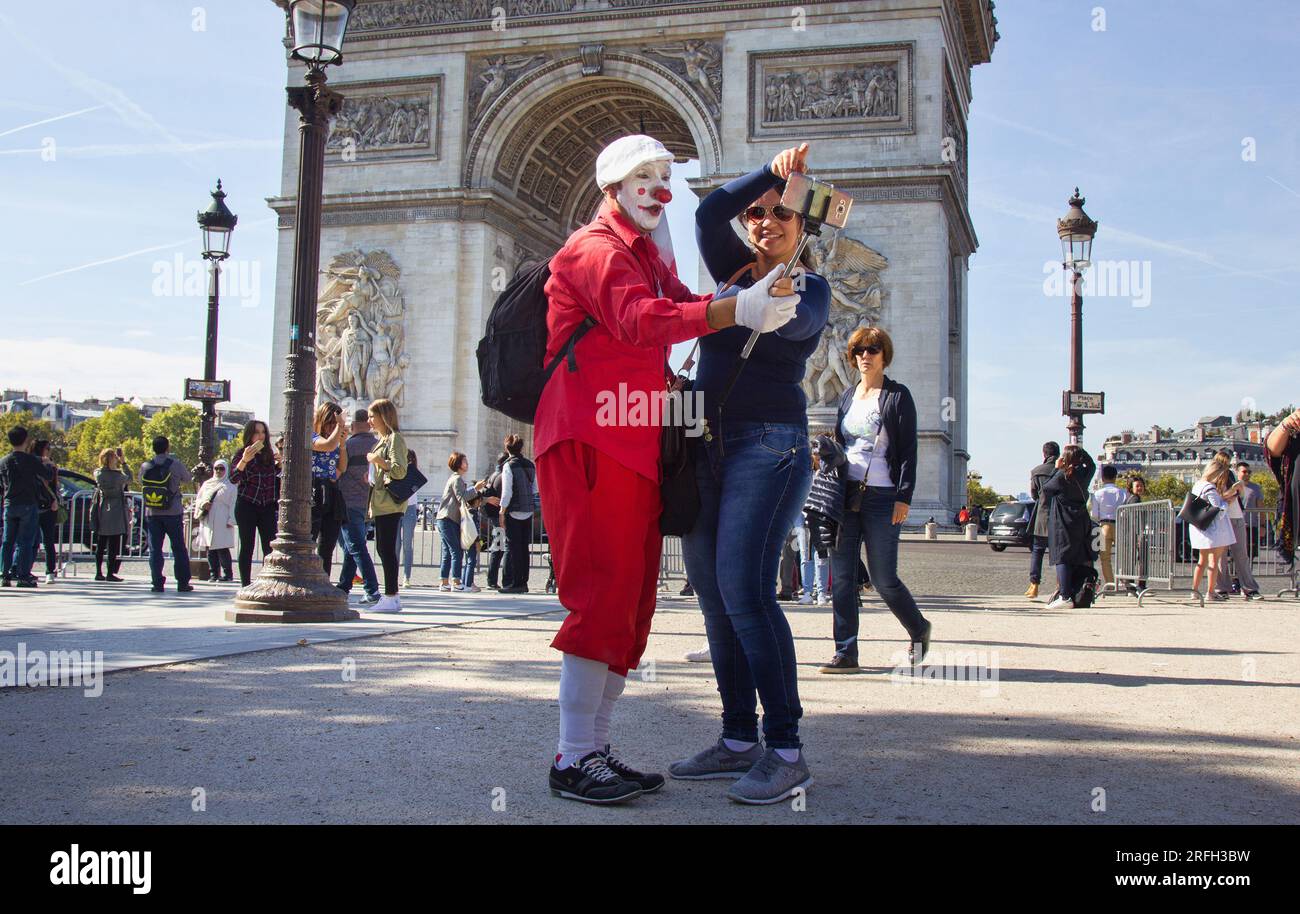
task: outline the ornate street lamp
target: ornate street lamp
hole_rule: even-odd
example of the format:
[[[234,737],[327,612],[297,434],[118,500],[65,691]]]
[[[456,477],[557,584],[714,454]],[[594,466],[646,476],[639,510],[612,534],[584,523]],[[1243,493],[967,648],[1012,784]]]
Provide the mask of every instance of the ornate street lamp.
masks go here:
[[[240,591],[226,619],[237,622],[330,622],[357,619],[360,614],[348,607],[346,595],[331,584],[315,551],[310,529],[311,473],[311,424],[316,384],[315,328],[325,150],[330,119],[340,111],[343,96],[326,87],[325,66],[342,62],[341,47],[355,0],[291,0],[289,7],[293,58],[306,63],[305,86],[287,88],[289,104],[300,113],[300,156],[297,191],[291,313],[286,370],[284,445],[281,457],[281,489],[277,536],[256,580]]]
[[[197,213],[197,220],[202,232],[203,242],[203,258],[210,262],[210,277],[206,337],[204,380],[216,380],[217,335],[218,331],[220,265],[229,255],[231,237],[238,218],[228,209],[224,201],[226,196],[219,178],[208,210]],[[192,470],[196,483],[200,485],[210,477],[214,454],[215,401],[203,400],[199,462]]]
[[[1070,401],[1075,399],[1073,395],[1082,393],[1082,273],[1091,263],[1091,245],[1099,224],[1087,216],[1082,207],[1085,202],[1077,187],[1068,202],[1069,208],[1065,216],[1057,220],[1057,229],[1062,248],[1063,268],[1070,272],[1071,290],[1071,355],[1070,388],[1067,394],[1066,412],[1070,415],[1067,426],[1070,444],[1079,444],[1082,439],[1083,425],[1080,407]]]

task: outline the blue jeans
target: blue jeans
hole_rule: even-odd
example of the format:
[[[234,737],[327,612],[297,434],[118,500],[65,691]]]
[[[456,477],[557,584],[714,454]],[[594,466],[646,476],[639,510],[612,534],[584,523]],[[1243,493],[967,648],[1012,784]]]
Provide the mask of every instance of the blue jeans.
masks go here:
[[[700,514],[690,534],[682,538],[686,573],[702,608],[714,671],[722,701],[723,738],[753,742],[758,740],[757,702],[762,699],[764,740],[770,748],[799,748],[798,721],[803,714],[798,695],[795,652],[791,629],[775,597],[781,550],[810,490],[811,456],[805,427],[798,425],[731,421],[723,434],[710,443],[697,441],[696,471],[701,503]],[[725,445],[725,458],[719,454],[719,443]]]
[[[895,489],[888,487],[869,487],[863,495],[860,511],[846,511],[840,528],[837,546],[832,556],[834,635],[836,652],[856,662],[858,654],[859,606],[858,568],[860,547],[865,541],[868,569],[872,585],[904,627],[913,641],[919,640],[926,624],[911,593],[898,577],[897,564],[901,524],[892,524],[892,517],[895,501]]]
[[[441,554],[440,577],[444,581],[461,579],[463,551],[460,541],[460,527],[459,523],[448,518],[439,518],[437,522],[441,541]]]
[[[338,587],[345,592],[350,592],[354,578],[359,568],[363,579],[365,592],[371,596],[376,596],[380,590],[375,568],[367,546],[366,529],[366,509],[349,507],[347,510],[347,521],[340,530],[340,537],[345,553],[341,566]]]
[[[817,598],[829,597],[830,555],[824,558],[817,554],[812,541],[812,536],[806,524],[800,523],[796,528],[796,536],[800,555],[802,588],[805,595]]]
[[[474,585],[474,579],[477,568],[478,556],[478,551],[476,547],[462,551],[464,555],[461,582],[464,587],[468,588]]]
[[[403,565],[405,579],[410,579],[413,563],[414,544],[413,535],[417,525],[419,511],[416,503],[412,502],[408,506],[399,526],[399,552]]]
[[[158,516],[150,515],[147,519],[147,526],[150,548],[149,563],[153,587],[158,588],[164,587],[163,567],[164,563],[163,546],[165,536],[171,548],[173,556],[173,573],[178,586],[186,586],[190,580],[190,570],[188,550],[185,540],[183,519],[182,515],[170,515]]]
[[[1044,536],[1032,536],[1030,570],[1029,577],[1031,583],[1040,585],[1044,555],[1048,549],[1048,538]]]
[[[39,510],[37,505],[6,505],[3,528],[3,539],[0,543],[0,570],[5,578],[21,579],[30,577],[35,555],[35,547],[40,535]]]

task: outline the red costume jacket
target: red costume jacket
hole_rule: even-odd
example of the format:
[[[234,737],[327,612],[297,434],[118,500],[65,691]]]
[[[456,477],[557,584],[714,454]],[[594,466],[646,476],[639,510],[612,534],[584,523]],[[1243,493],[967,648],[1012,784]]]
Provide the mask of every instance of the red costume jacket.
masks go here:
[[[596,417],[602,401],[620,397],[620,384],[626,384],[622,398],[632,404],[637,390],[650,402],[665,388],[665,367],[670,345],[709,334],[705,311],[712,295],[694,295],[662,262],[655,244],[606,200],[594,221],[574,232],[550,262],[551,276],[545,288],[549,303],[547,361],[555,357],[576,327],[589,315],[598,323],[576,344],[576,372],[562,361],[544,389],[536,414],[534,444],[537,456],[565,439],[585,442],[650,480],[659,480],[660,430],[658,420],[642,424],[599,424]]]

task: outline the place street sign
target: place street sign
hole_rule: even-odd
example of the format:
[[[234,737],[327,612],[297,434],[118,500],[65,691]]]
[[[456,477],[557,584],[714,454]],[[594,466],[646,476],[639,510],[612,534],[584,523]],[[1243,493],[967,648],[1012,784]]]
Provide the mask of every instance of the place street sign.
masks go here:
[[[210,380],[192,379],[186,378],[184,399],[193,401],[218,403],[230,401],[230,380]]]
[[[1104,392],[1091,392],[1063,391],[1063,415],[1104,414]]]

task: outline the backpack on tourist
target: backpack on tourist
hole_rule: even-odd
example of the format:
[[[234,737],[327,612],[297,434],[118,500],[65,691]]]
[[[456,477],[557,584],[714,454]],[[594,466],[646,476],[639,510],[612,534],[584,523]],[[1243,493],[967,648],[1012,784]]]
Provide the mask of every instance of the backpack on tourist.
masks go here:
[[[597,322],[589,316],[574,330],[563,348],[549,364],[544,364],[548,335],[547,321],[548,305],[545,289],[550,273],[549,260],[518,273],[496,299],[489,314],[485,336],[480,341],[476,350],[483,403],[487,407],[522,422],[533,423],[538,403],[545,385],[562,359],[567,359],[570,372],[578,369],[574,349],[577,343]]]
[[[172,458],[168,457],[160,464],[156,458],[146,465],[141,475],[141,488],[144,506],[151,510],[165,510],[171,507],[175,496],[171,486],[171,466]]]

